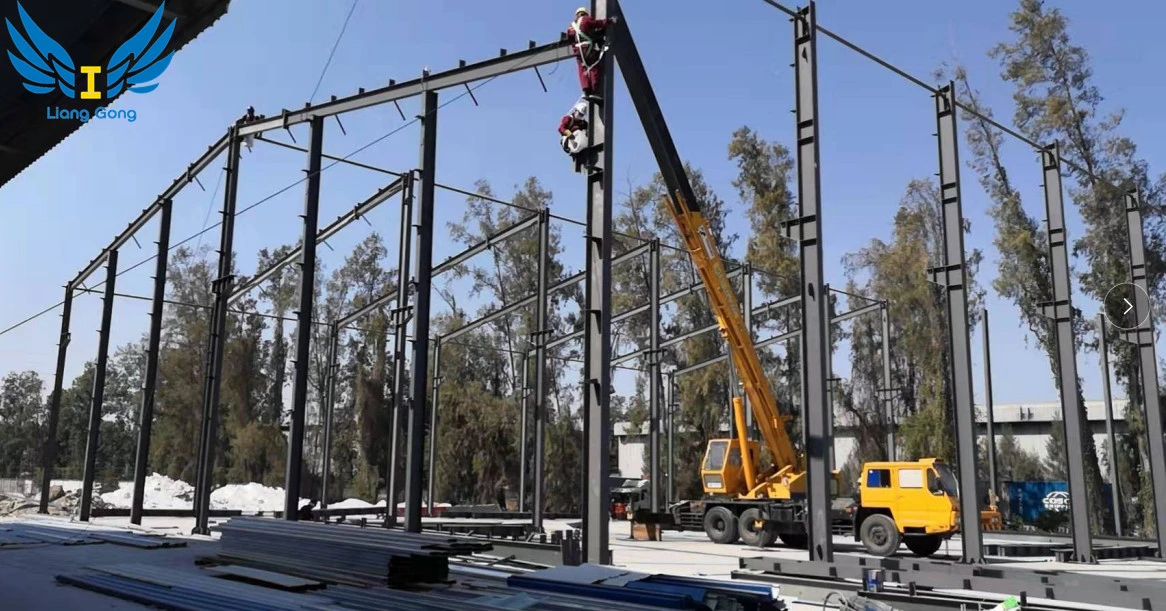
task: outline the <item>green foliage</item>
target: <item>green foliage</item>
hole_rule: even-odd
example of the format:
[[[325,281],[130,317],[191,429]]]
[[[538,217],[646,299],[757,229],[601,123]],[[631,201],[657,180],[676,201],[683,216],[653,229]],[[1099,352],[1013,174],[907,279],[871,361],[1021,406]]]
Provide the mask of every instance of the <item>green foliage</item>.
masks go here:
[[[1075,259],[1085,264],[1077,272],[1079,288],[1088,295],[1100,300],[1111,287],[1129,278],[1125,216],[1112,212],[1123,209],[1125,190],[1138,187],[1146,204],[1147,269],[1153,295],[1163,295],[1164,233],[1157,204],[1161,199],[1163,180],[1151,184],[1146,162],[1138,157],[1133,141],[1117,133],[1123,116],[1120,110],[1107,114],[1102,105],[1104,98],[1096,87],[1087,51],[1071,41],[1066,17],[1056,8],[1048,8],[1037,0],[1021,0],[1010,16],[1013,39],[996,45],[989,54],[1000,63],[1003,77],[1014,85],[1015,123],[1025,135],[1040,142],[1060,142],[1062,158],[1085,171],[1064,167],[1067,189],[1084,222],[1085,231],[1072,242]],[[1103,524],[1099,469],[1091,436],[1085,434],[1087,476],[1094,525]],[[1126,384],[1130,396],[1134,396],[1134,361],[1131,350],[1118,348],[1113,363],[1118,379]],[[1141,497],[1143,508],[1139,516],[1145,527],[1151,529],[1150,491],[1138,485],[1140,478],[1132,479],[1130,493]],[[1135,407],[1127,410],[1126,421],[1139,440],[1145,427]],[[1078,328],[1084,329],[1084,321],[1077,320]]]
[[[942,215],[938,187],[933,181],[915,180],[909,184],[895,217],[891,242],[873,239],[868,246],[843,258],[847,273],[862,293],[888,301],[891,335],[895,340],[892,351],[892,387],[901,389],[899,414],[901,457],[910,460],[923,457],[936,457],[953,462],[955,454],[953,416],[951,412],[949,361],[946,309],[942,290],[929,282],[927,270],[942,260]],[[976,325],[983,295],[975,280],[982,253],[975,249],[967,255],[970,323]],[[872,341],[873,329],[857,327],[853,341],[860,346]],[[865,373],[869,385],[872,373]],[[867,366],[858,362],[859,371]],[[963,229],[970,232],[970,223]]]
[[[42,425],[46,420],[46,404],[44,396],[44,383],[36,371],[10,372],[0,382],[0,477],[17,477],[23,474],[33,474],[39,466],[40,450],[39,441],[43,439],[45,429]]]

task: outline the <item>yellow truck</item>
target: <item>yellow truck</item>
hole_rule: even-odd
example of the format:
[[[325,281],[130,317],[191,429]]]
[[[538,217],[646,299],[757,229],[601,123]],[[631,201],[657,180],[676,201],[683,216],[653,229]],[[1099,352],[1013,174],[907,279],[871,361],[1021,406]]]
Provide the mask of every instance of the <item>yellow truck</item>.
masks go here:
[[[804,457],[798,455],[786,431],[785,423],[744,321],[740,307],[707,222],[698,206],[677,192],[666,201],[704,286],[712,309],[751,408],[762,442],[748,438],[742,398],[733,398],[732,409],[737,438],[709,440],[701,470],[704,498],[675,504],[670,509],[672,523],[680,529],[702,530],[716,543],[732,543],[739,539],[750,545],[768,546],[778,539],[788,546],[805,547],[807,541]],[[915,554],[926,557],[938,550],[944,540],[959,530],[956,480],[950,467],[936,458],[914,461],[869,463],[863,466],[858,500],[838,499],[839,472],[832,478],[832,531],[855,536],[872,555],[886,556],[895,552],[903,542]],[[761,442],[773,460],[770,466],[761,465]]]

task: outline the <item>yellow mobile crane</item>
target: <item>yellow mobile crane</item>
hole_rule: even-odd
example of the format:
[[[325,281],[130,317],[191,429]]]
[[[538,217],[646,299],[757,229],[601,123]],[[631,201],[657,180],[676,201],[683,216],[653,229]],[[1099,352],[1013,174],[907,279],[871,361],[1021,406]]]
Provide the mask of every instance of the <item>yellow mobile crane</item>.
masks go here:
[[[759,442],[748,438],[742,399],[734,396],[732,408],[737,434],[735,438],[709,440],[702,465],[701,479],[705,497],[698,501],[683,501],[670,508],[675,525],[684,530],[702,530],[716,543],[732,543],[740,539],[752,546],[769,546],[778,538],[791,547],[806,547],[805,464],[792,445],[770,384],[766,377],[706,219],[678,190],[667,202],[703,284],[759,430],[774,464],[762,469]],[[959,528],[958,489],[952,468],[940,460],[928,458],[917,461],[866,463],[859,480],[859,499],[831,512],[833,533],[854,535],[873,555],[886,556],[894,553],[902,542],[916,555],[931,556]],[[838,496],[840,476],[835,470],[830,495]]]

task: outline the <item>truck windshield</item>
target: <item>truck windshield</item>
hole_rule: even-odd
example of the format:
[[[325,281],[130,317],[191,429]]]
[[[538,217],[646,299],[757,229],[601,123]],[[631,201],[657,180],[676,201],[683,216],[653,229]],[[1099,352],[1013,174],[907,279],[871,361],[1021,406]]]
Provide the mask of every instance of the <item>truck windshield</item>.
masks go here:
[[[958,483],[954,474],[950,466],[944,463],[935,463],[934,468],[938,478],[940,486],[945,493],[950,496],[958,497]]]

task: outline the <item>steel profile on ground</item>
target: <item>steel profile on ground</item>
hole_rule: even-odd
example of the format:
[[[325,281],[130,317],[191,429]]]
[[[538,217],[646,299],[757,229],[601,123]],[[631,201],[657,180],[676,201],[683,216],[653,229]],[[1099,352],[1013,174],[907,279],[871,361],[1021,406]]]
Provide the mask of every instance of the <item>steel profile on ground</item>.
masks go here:
[[[258,518],[236,518],[214,528],[222,533],[221,557],[248,560],[262,568],[277,570],[285,568],[299,569],[299,574],[327,580],[324,574],[334,572],[362,582],[393,585],[445,581],[448,577],[448,560],[450,556],[492,550],[491,543],[425,533],[409,533],[389,530],[314,523],[283,522]],[[306,557],[305,550],[312,550]]]
[[[962,590],[1024,596],[1049,600],[1099,605],[1125,609],[1166,609],[1166,585],[1142,580],[1127,580],[1051,570],[1031,570],[1013,567],[970,566],[966,564],[920,559],[870,558],[838,554],[833,562],[823,562],[766,558],[740,558],[740,568],[758,571],[765,575],[818,579],[847,580],[864,580],[868,569],[882,569],[884,582],[902,584],[914,589],[939,590]]]

